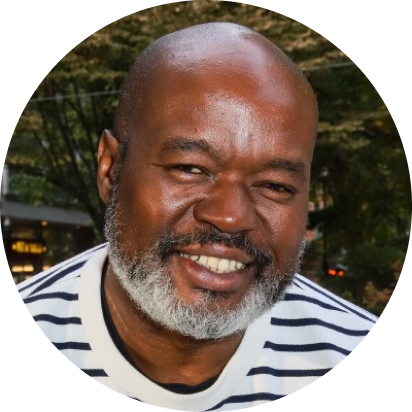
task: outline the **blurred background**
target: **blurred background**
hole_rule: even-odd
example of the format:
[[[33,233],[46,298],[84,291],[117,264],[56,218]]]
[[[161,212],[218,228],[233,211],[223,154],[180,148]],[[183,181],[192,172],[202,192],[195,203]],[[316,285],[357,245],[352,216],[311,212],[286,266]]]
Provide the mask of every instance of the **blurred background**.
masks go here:
[[[407,163],[401,141],[391,117],[379,95],[363,73],[339,49],[308,27],[274,12],[240,3],[209,1],[205,0],[167,4],[130,15],[105,27],[85,40],[64,57],[45,78],[28,103],[15,130],[8,152],[1,185],[1,224],[5,249],[12,275],[17,283],[102,241],[104,206],[99,200],[95,182],[97,143],[103,128],[111,129],[120,89],[131,65],[143,48],[160,36],[191,25],[211,21],[228,21],[242,24],[256,30],[277,44],[304,72],[317,95],[320,115],[318,141],[313,164],[306,252],[302,267],[305,276],[378,315],[382,312],[397,282],[406,253],[410,232],[411,188]]]

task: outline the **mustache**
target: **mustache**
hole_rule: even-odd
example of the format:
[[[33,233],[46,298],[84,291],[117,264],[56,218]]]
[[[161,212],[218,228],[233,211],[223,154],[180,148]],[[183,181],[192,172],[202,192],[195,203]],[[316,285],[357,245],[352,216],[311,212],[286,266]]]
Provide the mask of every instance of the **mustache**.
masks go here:
[[[178,247],[191,245],[194,244],[220,244],[227,247],[240,249],[252,257],[254,265],[258,267],[263,268],[273,262],[273,258],[271,254],[255,245],[243,232],[234,233],[234,234],[223,233],[213,228],[197,229],[191,233],[181,234],[168,234],[159,239],[157,243],[157,249],[162,260],[165,261],[175,252]]]

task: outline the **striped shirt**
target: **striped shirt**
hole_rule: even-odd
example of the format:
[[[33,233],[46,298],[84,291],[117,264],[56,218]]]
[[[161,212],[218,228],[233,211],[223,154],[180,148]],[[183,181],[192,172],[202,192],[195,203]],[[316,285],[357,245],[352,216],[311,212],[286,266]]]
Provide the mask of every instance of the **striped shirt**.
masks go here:
[[[367,334],[376,321],[375,317],[362,309],[336,296],[301,276],[296,275],[283,300],[274,306],[272,310],[251,324],[246,331],[241,344],[216,381],[208,388],[197,393],[180,394],[161,387],[144,376],[125,359],[113,342],[107,329],[102,310],[101,291],[102,268],[107,257],[106,246],[101,245],[56,266],[18,285],[21,296],[38,325],[61,352],[84,372],[112,389],[142,402],[173,409],[199,411],[240,409],[257,405],[283,397],[309,384],[326,373],[348,355]]]

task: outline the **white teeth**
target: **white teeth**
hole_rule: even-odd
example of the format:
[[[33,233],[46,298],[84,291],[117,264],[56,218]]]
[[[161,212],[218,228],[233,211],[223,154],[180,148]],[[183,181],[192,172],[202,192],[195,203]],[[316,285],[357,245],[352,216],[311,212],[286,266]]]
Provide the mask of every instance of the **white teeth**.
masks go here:
[[[208,259],[208,257],[204,255],[201,255],[198,261],[199,264],[205,266],[206,266]]]
[[[207,268],[212,271],[216,273],[226,273],[242,269],[246,266],[244,263],[233,260],[223,259],[218,258],[213,256],[199,255],[192,255],[181,253],[181,256],[185,258],[190,260],[195,261],[200,265]]]
[[[245,266],[240,262],[236,262],[235,266],[237,270],[238,269],[241,269]]]
[[[227,271],[229,269],[230,261],[226,259],[221,259],[218,263],[218,267],[216,268],[220,271]]]
[[[215,271],[219,270],[218,269],[219,259],[215,257],[208,257],[208,260],[206,264],[207,267]]]

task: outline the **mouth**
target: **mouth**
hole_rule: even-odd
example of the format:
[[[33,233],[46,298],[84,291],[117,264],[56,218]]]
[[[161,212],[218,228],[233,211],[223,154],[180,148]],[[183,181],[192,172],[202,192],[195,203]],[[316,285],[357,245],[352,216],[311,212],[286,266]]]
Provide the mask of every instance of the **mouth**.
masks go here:
[[[217,256],[202,255],[190,254],[179,252],[180,256],[184,258],[192,261],[214,273],[219,274],[224,274],[233,272],[244,269],[247,264],[237,260],[215,257]]]
[[[206,291],[216,293],[220,298],[224,297],[221,303],[226,308],[234,307],[241,302],[245,294],[249,291],[258,275],[258,262],[255,256],[240,248],[217,243],[193,243],[185,245],[179,245],[173,250],[170,269],[175,287],[188,301],[197,301],[200,292]]]

